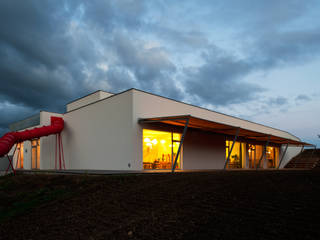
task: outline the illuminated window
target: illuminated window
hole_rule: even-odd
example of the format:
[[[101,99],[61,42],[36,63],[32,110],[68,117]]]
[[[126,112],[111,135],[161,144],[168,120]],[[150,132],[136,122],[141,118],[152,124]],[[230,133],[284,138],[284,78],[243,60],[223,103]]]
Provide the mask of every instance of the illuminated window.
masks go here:
[[[249,168],[257,168],[263,152],[263,146],[259,145],[248,144],[248,148],[249,164]],[[259,167],[263,168],[263,160],[261,160],[260,165]]]
[[[40,167],[40,140],[38,139],[31,141],[32,145],[32,154],[31,159],[32,157],[32,169],[39,169]]]
[[[275,168],[278,161],[279,152],[279,148],[277,147],[267,147],[266,154],[267,167],[270,168]]]
[[[23,163],[24,157],[23,152],[24,148],[23,147],[23,143],[18,143],[16,153],[16,168],[23,168]]]
[[[230,155],[229,161],[227,167],[230,168],[244,168],[245,166],[245,161],[246,157],[245,152],[245,143],[235,142],[234,146]],[[233,143],[233,141],[226,141],[226,160],[228,157],[228,155]]]
[[[180,143],[181,138],[181,134],[162,131],[157,131],[153,130],[143,129],[143,165],[144,169],[172,169],[172,164],[175,159]],[[181,168],[181,160],[180,162],[182,152],[181,151],[178,159],[176,168],[179,169]]]

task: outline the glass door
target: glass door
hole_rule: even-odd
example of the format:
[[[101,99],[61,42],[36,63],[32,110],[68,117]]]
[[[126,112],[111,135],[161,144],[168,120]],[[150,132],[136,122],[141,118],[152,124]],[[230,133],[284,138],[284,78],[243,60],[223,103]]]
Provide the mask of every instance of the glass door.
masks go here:
[[[238,168],[242,168],[243,164],[243,153],[242,148],[243,144],[239,142],[235,142],[234,146],[230,155],[229,160],[227,167],[230,169]],[[233,141],[226,140],[226,159],[228,159],[228,155],[233,143]]]
[[[261,158],[263,153],[263,146],[259,145],[257,145],[249,144],[248,146],[249,164],[249,168],[251,168],[253,169],[258,167],[259,163],[260,162],[260,166],[259,166],[261,169],[263,166],[263,159],[260,161]]]
[[[255,145],[249,144],[248,147],[249,163],[249,168],[255,168],[256,156],[256,150]]]
[[[266,153],[267,165],[268,168],[275,168],[277,165],[279,153],[279,148],[277,147],[267,147]]]
[[[40,169],[40,140],[38,139],[34,140],[31,141],[32,147],[32,152],[31,156],[32,160],[32,169]]]
[[[17,156],[16,163],[16,168],[21,168],[22,170],[23,166],[23,162],[24,158],[23,151],[24,150],[23,147],[23,143],[18,143],[17,148],[17,154],[16,152]]]

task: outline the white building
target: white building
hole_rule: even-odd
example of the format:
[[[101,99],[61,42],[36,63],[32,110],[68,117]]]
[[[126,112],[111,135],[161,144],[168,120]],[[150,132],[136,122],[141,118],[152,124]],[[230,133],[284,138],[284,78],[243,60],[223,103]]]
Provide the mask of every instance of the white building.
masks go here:
[[[131,170],[140,171],[172,169],[178,153],[176,169],[186,170],[223,169],[242,168],[246,169],[265,168],[277,168],[281,160],[280,168],[284,166],[292,157],[299,153],[303,145],[308,145],[295,136],[287,132],[216,112],[135,89],[131,89],[117,94],[98,91],[69,103],[66,106],[66,113],[61,114],[42,111],[37,115],[10,125],[12,132],[46,125],[50,125],[50,116],[57,116],[63,118],[65,126],[61,134],[62,138],[66,170]],[[56,136],[52,135],[17,144],[21,151],[15,153],[14,163],[18,168],[50,170],[60,167],[56,162]],[[179,153],[179,145],[183,146]],[[289,149],[285,151],[288,143]]]

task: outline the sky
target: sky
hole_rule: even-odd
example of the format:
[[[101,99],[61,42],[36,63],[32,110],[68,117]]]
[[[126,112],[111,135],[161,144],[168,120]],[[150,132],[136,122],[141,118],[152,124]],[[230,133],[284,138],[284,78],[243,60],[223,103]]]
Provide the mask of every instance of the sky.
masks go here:
[[[65,103],[99,89],[116,93],[131,88],[137,88],[277,128],[288,131],[306,141],[320,146],[320,109],[319,105],[320,101],[320,1],[314,0],[303,1],[297,0],[228,0],[186,0],[182,1],[166,0],[141,1],[121,0],[92,0],[88,1],[72,0],[34,0],[22,1],[0,0],[0,113],[0,136],[8,130],[8,124],[27,117],[42,110],[58,112],[65,112]]]

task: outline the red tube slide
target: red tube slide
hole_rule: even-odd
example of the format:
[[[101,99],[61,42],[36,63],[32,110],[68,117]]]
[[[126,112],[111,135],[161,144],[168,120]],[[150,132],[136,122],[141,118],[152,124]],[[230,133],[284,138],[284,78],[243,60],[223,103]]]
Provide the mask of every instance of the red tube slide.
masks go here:
[[[0,139],[0,157],[2,157],[8,153],[14,145],[14,144],[28,140],[59,133],[63,130],[64,126],[64,120],[60,117],[55,117],[51,116],[51,125],[30,129],[32,130],[26,130],[19,132],[11,132],[7,133],[1,138]]]

